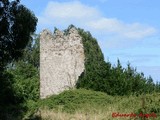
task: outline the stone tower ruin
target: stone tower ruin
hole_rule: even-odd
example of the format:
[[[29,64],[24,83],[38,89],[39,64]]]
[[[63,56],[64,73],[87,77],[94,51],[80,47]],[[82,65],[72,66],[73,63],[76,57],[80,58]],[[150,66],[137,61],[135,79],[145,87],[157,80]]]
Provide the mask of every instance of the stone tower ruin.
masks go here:
[[[62,31],[57,30],[56,29],[54,34],[47,30],[43,30],[41,33],[40,38],[40,96],[41,98],[45,98],[50,95],[57,94],[67,89],[74,88],[78,78],[84,70],[85,66],[84,65],[84,60],[85,58],[83,45],[81,36],[78,33],[77,29],[73,27],[69,29],[68,33],[66,34]]]

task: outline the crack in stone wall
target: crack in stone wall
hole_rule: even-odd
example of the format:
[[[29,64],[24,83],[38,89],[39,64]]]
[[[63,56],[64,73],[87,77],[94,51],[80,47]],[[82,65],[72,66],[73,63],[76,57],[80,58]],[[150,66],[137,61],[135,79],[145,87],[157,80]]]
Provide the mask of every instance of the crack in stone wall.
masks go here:
[[[83,45],[81,36],[78,33],[77,29],[75,28],[71,28],[66,36],[63,31],[56,30],[54,34],[47,30],[43,30],[40,36],[40,96],[41,98],[45,98],[54,94],[57,94],[65,90],[72,88],[74,88],[79,76],[81,75],[85,68],[84,63],[85,58]]]

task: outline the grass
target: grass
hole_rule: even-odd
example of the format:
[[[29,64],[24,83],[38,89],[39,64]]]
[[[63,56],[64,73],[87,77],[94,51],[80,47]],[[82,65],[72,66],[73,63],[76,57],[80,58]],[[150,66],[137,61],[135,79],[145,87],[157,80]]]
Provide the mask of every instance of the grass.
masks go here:
[[[113,118],[112,115],[114,113],[126,114],[135,113],[137,116],[141,113],[146,114],[150,114],[153,112],[158,116],[153,120],[160,120],[160,94],[157,93],[153,94],[148,94],[144,96],[110,96],[104,93],[89,90],[81,89],[77,89],[75,90],[71,90],[65,91],[62,93],[58,95],[49,97],[49,98],[33,103],[35,102],[30,101],[27,106],[29,106],[28,115],[29,116],[33,118],[40,118],[43,120],[115,120],[123,120],[132,119],[129,117],[117,117]],[[143,118],[141,117],[133,117],[133,118],[138,120]],[[154,117],[149,117],[150,120]]]
[[[96,113],[90,113],[79,111],[77,111],[73,114],[68,113],[60,111],[48,110],[49,109],[44,109],[40,111],[35,115],[40,116],[42,116],[40,117],[44,120],[108,120],[109,117],[111,120],[110,112],[107,112],[107,114],[103,112],[100,111]]]

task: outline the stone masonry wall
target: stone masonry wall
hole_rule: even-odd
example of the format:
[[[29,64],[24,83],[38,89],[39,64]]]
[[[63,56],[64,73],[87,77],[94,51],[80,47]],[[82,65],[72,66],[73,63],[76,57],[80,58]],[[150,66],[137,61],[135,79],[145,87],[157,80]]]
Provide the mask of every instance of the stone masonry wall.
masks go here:
[[[69,34],[65,35],[62,31],[56,30],[54,34],[47,30],[45,30],[41,33],[40,40],[40,96],[41,98],[45,98],[50,95],[57,94],[67,89],[74,88],[77,80],[78,80],[78,78],[84,70],[85,66],[84,65],[84,60],[85,58],[83,46],[81,37],[76,29],[77,28],[72,28],[69,30]]]

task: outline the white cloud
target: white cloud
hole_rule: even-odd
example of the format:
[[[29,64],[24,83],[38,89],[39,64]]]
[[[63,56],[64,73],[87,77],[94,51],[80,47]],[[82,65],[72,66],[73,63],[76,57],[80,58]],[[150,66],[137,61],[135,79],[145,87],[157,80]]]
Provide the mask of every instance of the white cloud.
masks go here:
[[[100,33],[105,36],[107,34],[112,35],[123,38],[128,39],[141,39],[145,37],[153,35],[156,31],[156,29],[152,27],[143,25],[139,23],[132,23],[128,24],[123,22],[122,21],[115,18],[110,18],[104,17],[102,16],[100,11],[94,7],[92,7],[85,5],[80,2],[76,1],[70,2],[56,2],[52,1],[50,2],[49,2],[46,8],[43,12],[41,16],[39,16],[39,24],[40,26],[49,25],[53,27],[56,26],[60,27],[58,26],[64,27],[68,26],[70,24],[75,24],[76,26],[84,28],[92,32],[99,33]]]
[[[126,24],[119,20],[111,18],[100,18],[100,19],[95,21],[91,21],[89,24],[89,26],[97,30],[100,30],[104,32],[104,33],[107,32],[112,33],[116,33],[116,34],[127,38],[134,39],[138,39],[146,37],[152,35],[156,32],[156,29],[152,27],[142,25],[139,23]]]
[[[62,19],[68,19],[72,18],[74,19],[89,18],[95,18],[95,16],[99,15],[99,13],[95,8],[89,7],[80,3],[81,2],[75,1],[73,2],[63,2],[65,3],[57,2],[49,2],[47,7],[44,13],[47,17],[51,18]]]
[[[77,1],[69,2],[56,2],[50,1],[52,2],[49,2],[46,8],[43,12],[41,16],[37,17],[39,18],[39,25],[42,26],[44,24],[50,24],[50,26],[68,26],[69,24],[73,24],[77,25],[81,27],[83,27],[82,25],[86,24],[89,21],[99,18],[101,14],[96,8],[87,6]]]

